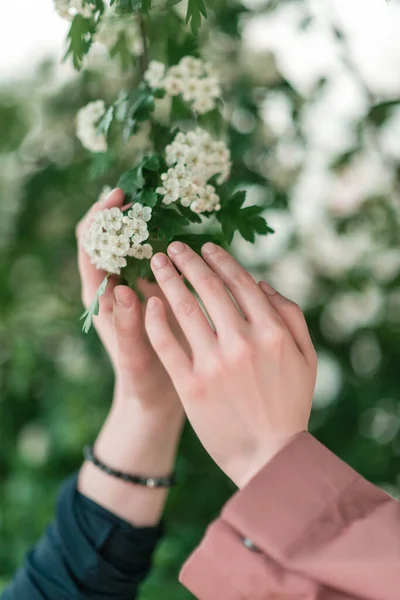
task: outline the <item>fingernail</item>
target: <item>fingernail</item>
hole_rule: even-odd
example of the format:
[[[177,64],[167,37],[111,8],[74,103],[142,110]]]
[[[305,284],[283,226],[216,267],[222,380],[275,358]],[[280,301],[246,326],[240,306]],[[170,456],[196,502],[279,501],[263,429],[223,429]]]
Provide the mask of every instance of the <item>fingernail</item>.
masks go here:
[[[167,264],[168,260],[166,255],[161,253],[157,253],[153,258],[151,263],[156,269],[160,269],[163,267]]]
[[[101,204],[106,204],[107,202],[112,196],[116,190],[117,189],[113,189],[107,194],[101,202]]]
[[[177,255],[185,250],[186,246],[185,244],[179,241],[176,241],[169,246],[168,251],[170,254]]]
[[[152,311],[154,311],[158,309],[158,299],[155,297],[151,297],[148,301],[147,306],[147,310]]]
[[[264,281],[261,281],[259,284],[263,291],[269,295],[275,295],[277,292],[270,284]]]
[[[202,248],[203,253],[207,254],[211,254],[215,252],[217,249],[218,248],[217,245],[211,242],[207,242],[209,243],[204,244]]]
[[[132,305],[132,298],[130,294],[122,287],[117,287],[114,291],[114,296],[116,301],[118,305],[126,309],[130,308]]]

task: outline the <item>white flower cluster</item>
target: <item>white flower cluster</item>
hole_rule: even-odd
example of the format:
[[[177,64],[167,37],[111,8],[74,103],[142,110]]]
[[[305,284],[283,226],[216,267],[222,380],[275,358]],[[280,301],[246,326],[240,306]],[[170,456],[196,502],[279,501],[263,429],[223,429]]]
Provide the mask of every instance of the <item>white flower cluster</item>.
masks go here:
[[[79,14],[86,18],[90,18],[92,17],[96,7],[94,3],[90,2],[86,3],[82,0],[54,0],[55,9],[61,17],[71,21],[73,20],[76,14]]]
[[[153,252],[152,246],[148,244],[140,244],[149,238],[148,223],[151,218],[152,208],[143,206],[139,203],[135,203],[126,215],[117,207],[96,212],[92,223],[84,239],[84,247],[91,261],[96,267],[109,273],[119,274],[121,269],[127,265],[126,256],[133,257],[140,260],[152,258]]]
[[[149,67],[144,76],[145,81],[154,89],[164,89],[169,96],[175,96],[182,95],[184,101],[190,103],[192,108],[196,113],[201,114],[207,113],[215,108],[217,99],[221,97],[221,87],[219,79],[211,64],[202,60],[188,55],[181,59],[178,65],[171,67],[167,70],[164,64],[157,61],[150,62]]]
[[[157,193],[163,196],[163,203],[168,205],[179,200],[183,206],[190,207],[193,212],[199,213],[217,211],[221,208],[219,197],[214,186],[208,184],[209,179],[218,174],[217,184],[221,184],[229,178],[231,166],[230,152],[225,142],[214,140],[209,133],[200,128],[195,130],[187,133],[178,133],[171,145],[166,147],[166,162],[170,167],[167,172],[161,175],[162,187],[157,188]]]
[[[97,125],[106,112],[105,102],[101,100],[97,100],[80,109],[77,115],[77,136],[86,149],[94,153],[102,153],[107,151],[108,147],[106,136],[97,132]]]

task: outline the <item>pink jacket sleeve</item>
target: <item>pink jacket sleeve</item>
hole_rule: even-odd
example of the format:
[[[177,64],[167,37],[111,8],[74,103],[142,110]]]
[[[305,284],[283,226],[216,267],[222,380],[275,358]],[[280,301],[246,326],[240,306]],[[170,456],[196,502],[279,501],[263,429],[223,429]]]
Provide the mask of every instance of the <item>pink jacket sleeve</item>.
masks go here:
[[[200,600],[400,600],[400,504],[361,477],[309,434],[305,432],[300,434],[287,446],[242,490],[237,493],[224,507],[221,517],[210,526],[201,544],[183,567],[180,580]]]

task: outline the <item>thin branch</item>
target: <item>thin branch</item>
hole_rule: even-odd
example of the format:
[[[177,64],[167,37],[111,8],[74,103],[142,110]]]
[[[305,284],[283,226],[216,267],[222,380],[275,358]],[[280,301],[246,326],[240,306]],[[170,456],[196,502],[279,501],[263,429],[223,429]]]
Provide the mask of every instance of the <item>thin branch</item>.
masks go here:
[[[148,67],[149,61],[149,50],[148,39],[145,21],[142,13],[140,13],[139,18],[140,31],[143,45],[143,53],[140,58],[140,68],[142,77],[143,77]]]

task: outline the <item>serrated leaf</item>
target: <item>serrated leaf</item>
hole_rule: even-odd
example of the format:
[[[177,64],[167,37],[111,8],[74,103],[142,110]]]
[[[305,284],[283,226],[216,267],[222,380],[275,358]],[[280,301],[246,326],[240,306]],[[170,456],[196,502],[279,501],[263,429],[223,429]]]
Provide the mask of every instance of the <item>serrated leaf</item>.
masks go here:
[[[73,65],[75,69],[80,70],[82,66],[83,59],[88,53],[91,47],[92,43],[93,26],[90,20],[85,18],[78,13],[74,18],[67,36],[68,48],[65,57],[72,56]]]
[[[264,218],[260,215],[264,210],[263,206],[255,205],[243,208],[243,204],[247,195],[244,191],[240,191],[233,196],[230,202],[223,207],[222,210],[216,213],[217,218],[221,224],[224,235],[228,244],[231,243],[235,232],[238,231],[246,241],[254,243],[256,235],[264,235],[274,232],[268,225]]]
[[[142,164],[143,168],[152,171],[157,172],[160,168],[160,159],[158,155],[156,153],[145,158],[142,162]]]
[[[185,207],[177,203],[176,207],[179,212],[187,219],[192,223],[198,223],[198,224],[202,223],[202,217],[198,214],[194,212],[187,207]],[[203,215],[206,216],[208,215]]]
[[[142,171],[142,166],[141,165],[129,170],[122,174],[118,182],[117,186],[123,190],[125,194],[129,194],[133,193],[136,189],[140,189],[144,186],[145,182]]]
[[[158,201],[158,197],[156,193],[153,189],[149,188],[145,188],[140,194],[138,198],[138,201],[142,204],[150,207],[154,207],[157,203]]]
[[[156,230],[157,238],[165,240],[169,242],[173,240],[175,236],[183,233],[185,228],[191,223],[181,215],[173,208],[164,208],[158,207],[157,211],[153,211],[151,223],[152,227]]]

